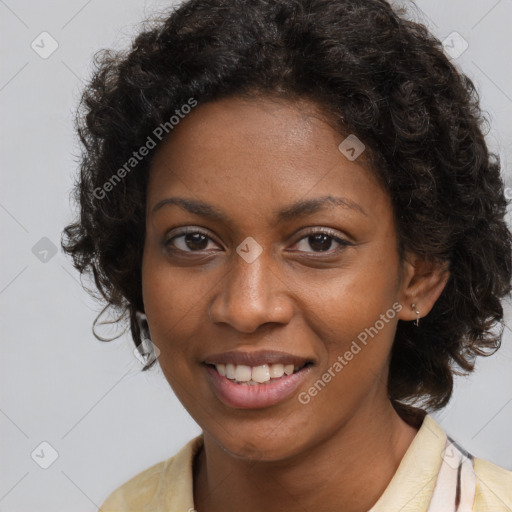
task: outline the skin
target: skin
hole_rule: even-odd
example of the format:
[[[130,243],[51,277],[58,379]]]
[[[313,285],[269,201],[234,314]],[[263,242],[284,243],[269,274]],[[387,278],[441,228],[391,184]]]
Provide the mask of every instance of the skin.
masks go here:
[[[418,430],[401,419],[389,402],[386,386],[390,353],[398,319],[413,321],[429,312],[447,282],[447,272],[410,254],[400,262],[391,199],[370,171],[362,155],[351,162],[337,149],[344,138],[326,122],[312,103],[258,98],[247,100],[232,97],[198,106],[185,117],[158,149],[151,166],[147,197],[146,236],[142,269],[144,305],[153,341],[160,351],[159,360],[162,370],[180,401],[204,431],[204,446],[194,462],[194,504],[197,511],[216,512],[234,510],[274,512],[291,509],[333,511],[368,511],[384,491]],[[378,320],[395,302],[404,306],[335,377],[306,405],[300,404],[296,393],[278,405],[252,410],[229,407],[216,398],[201,362],[209,355],[230,350],[279,350],[314,360],[302,390],[306,391],[345,353],[359,334]],[[274,212],[297,201],[328,196],[342,197],[358,207],[330,205],[278,224]],[[159,201],[175,196],[204,201],[224,213],[228,220],[217,220],[168,204],[152,211]],[[237,254],[236,248],[250,235],[264,250],[250,265]],[[351,245],[341,245],[333,238],[311,240],[310,228],[321,233],[328,229]],[[178,228],[205,231],[207,238],[179,236]]]

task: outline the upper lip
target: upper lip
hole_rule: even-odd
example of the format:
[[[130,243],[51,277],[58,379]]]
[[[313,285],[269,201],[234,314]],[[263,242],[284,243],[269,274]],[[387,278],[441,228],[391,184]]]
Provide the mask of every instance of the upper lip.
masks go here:
[[[252,352],[242,351],[231,351],[215,354],[207,357],[204,362],[206,364],[226,364],[230,363],[235,365],[260,366],[266,364],[284,364],[282,365],[292,364],[296,367],[301,367],[312,360],[309,358],[277,351],[265,350]]]

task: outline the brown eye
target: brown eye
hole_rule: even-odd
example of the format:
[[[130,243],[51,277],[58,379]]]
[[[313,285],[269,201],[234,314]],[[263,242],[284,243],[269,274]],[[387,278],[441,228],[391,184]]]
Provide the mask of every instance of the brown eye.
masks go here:
[[[326,252],[335,253],[347,246],[351,246],[352,244],[329,231],[323,231],[311,232],[298,241],[297,245],[303,244],[303,249],[307,252],[312,252],[317,253]],[[331,252],[330,250],[334,243],[339,247]]]
[[[331,246],[334,239],[328,235],[321,233],[317,234],[307,236],[307,239],[310,246],[314,251],[321,251],[321,252],[329,250]]]
[[[195,252],[207,250],[209,241],[211,241],[210,237],[200,231],[189,231],[179,233],[165,241],[165,246],[172,250],[179,250],[185,252]]]

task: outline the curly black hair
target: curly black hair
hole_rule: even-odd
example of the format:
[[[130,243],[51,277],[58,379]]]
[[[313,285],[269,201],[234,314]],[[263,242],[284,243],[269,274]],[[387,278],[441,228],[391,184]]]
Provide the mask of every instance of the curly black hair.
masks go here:
[[[407,249],[431,261],[448,262],[450,278],[430,313],[417,326],[399,320],[391,355],[388,385],[389,398],[395,403],[418,402],[434,410],[446,406],[452,394],[454,375],[472,372],[476,356],[493,354],[501,345],[503,309],[500,300],[511,291],[512,237],[505,221],[507,206],[498,155],[488,151],[482,128],[486,122],[474,83],[445,56],[441,42],[421,23],[408,18],[406,11],[381,0],[188,0],[141,29],[129,50],[102,50],[95,55],[93,76],[85,89],[76,115],[76,127],[82,146],[80,173],[73,192],[80,210],[78,219],[64,229],[61,244],[81,274],[92,275],[101,299],[128,321],[136,348],[148,333],[139,315],[143,311],[141,269],[145,230],[146,185],[154,150],[130,171],[125,163],[152,138],[156,127],[165,126],[171,137],[170,117],[192,101],[203,103],[230,96],[308,99],[321,108],[344,134],[355,134],[367,147],[373,171],[386,188],[392,201],[401,258]]]

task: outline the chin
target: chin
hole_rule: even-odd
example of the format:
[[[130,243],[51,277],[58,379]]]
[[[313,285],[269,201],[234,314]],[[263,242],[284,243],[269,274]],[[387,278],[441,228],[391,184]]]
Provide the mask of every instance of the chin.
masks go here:
[[[249,435],[246,433],[237,433],[225,439],[216,439],[216,443],[227,453],[234,458],[251,462],[272,462],[281,461],[292,457],[301,451],[301,447],[290,443],[297,437],[282,433],[281,436],[277,427],[273,433],[270,428],[270,434],[266,437],[259,434]]]

